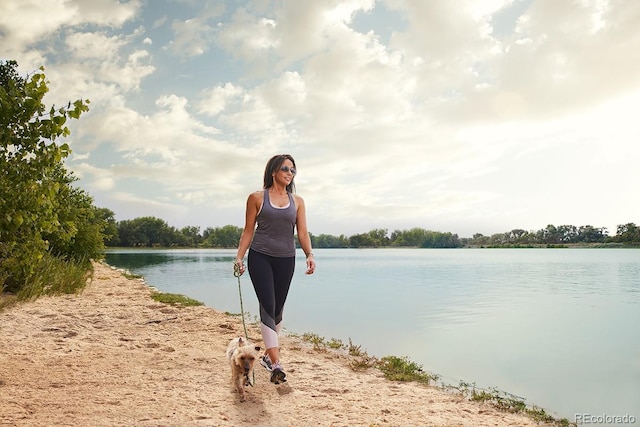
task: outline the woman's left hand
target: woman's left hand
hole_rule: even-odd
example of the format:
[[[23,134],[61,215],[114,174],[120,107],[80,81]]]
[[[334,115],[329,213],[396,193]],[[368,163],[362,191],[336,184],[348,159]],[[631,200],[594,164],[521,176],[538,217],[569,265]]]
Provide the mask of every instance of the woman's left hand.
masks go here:
[[[306,274],[313,274],[315,270],[316,264],[314,260],[314,256],[312,255],[311,255],[306,258],[307,271],[306,269],[305,275]]]

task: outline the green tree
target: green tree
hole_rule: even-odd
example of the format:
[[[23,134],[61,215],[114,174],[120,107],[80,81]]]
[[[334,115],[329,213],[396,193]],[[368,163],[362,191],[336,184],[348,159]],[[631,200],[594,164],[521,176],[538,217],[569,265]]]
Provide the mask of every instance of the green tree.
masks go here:
[[[186,246],[198,246],[202,241],[202,237],[200,233],[200,227],[196,226],[186,226],[181,229],[180,232],[184,237],[186,242]]]
[[[78,229],[61,223],[62,216],[58,213],[65,208],[61,204],[70,197],[77,197],[68,195],[69,183],[66,173],[61,166],[63,159],[69,155],[70,150],[67,144],[58,144],[57,140],[71,134],[66,124],[68,119],[78,119],[83,112],[88,111],[88,101],[77,100],[62,107],[46,107],[42,101],[49,88],[42,67],[24,79],[18,74],[16,61],[1,61],[0,66],[0,278],[8,290],[18,290],[36,270],[39,262],[49,254],[50,244],[47,237],[55,236],[68,241]]]
[[[97,208],[96,213],[97,217],[104,221],[105,227],[103,232],[104,238],[104,242],[106,246],[118,246],[118,234],[117,223],[115,219],[115,214],[112,210],[105,208]]]
[[[349,245],[349,241],[347,237],[343,235],[337,236],[330,235],[326,234],[319,234],[312,242],[314,248],[347,248]]]
[[[374,244],[375,247],[386,246],[390,246],[390,240],[388,236],[388,229],[373,229],[368,233],[371,238],[371,240]]]
[[[438,232],[428,231],[426,237],[426,238],[421,247],[426,248],[454,248],[459,247],[462,245],[457,234],[453,234],[449,232],[444,233],[442,232]]]
[[[471,243],[472,241],[472,244],[481,246],[488,245],[490,237],[488,236],[484,236],[483,234],[479,233],[475,233],[472,238]]]
[[[367,234],[362,233],[360,234],[356,234],[349,237],[349,246],[353,248],[370,247],[375,247],[375,242],[371,235],[367,233]]]
[[[227,225],[220,228],[207,228],[203,234],[204,241],[202,246],[218,248],[230,248],[237,247],[243,229],[239,227],[231,225]]]
[[[522,229],[512,229],[508,236],[508,241],[511,243],[516,244],[521,243],[525,243],[527,242],[528,232]]]
[[[49,251],[52,255],[66,260],[83,261],[100,258],[103,254],[105,239],[110,237],[104,234],[108,226],[107,220],[100,215],[101,211],[93,205],[93,199],[84,191],[71,185],[76,179],[72,174],[68,174],[60,164],[56,169],[55,180],[61,184],[57,196],[57,207],[56,211],[58,226],[54,231],[43,233],[43,238],[49,242]]]
[[[128,220],[120,221],[117,226],[119,238],[119,244],[126,247],[145,246],[145,247],[156,246],[164,247],[175,246],[186,246],[186,239],[175,228],[169,227],[167,223],[162,219],[150,216],[146,216]]]
[[[606,228],[597,228],[590,225],[587,225],[578,227],[578,234],[580,242],[590,243],[599,242],[604,242],[606,238]]]
[[[394,231],[391,236],[392,246],[410,247],[421,247],[426,239],[427,235],[427,230],[420,228],[411,228],[413,229],[403,231],[397,230]]]
[[[640,244],[640,228],[634,223],[626,223],[628,224],[618,225],[617,228],[617,233],[614,239],[617,242],[625,243],[630,244]]]

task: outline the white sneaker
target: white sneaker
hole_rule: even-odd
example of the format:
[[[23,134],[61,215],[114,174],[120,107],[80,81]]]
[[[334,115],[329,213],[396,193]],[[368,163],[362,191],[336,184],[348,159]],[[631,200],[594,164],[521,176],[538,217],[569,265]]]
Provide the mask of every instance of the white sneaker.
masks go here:
[[[270,381],[276,385],[286,382],[286,374],[279,363],[277,363],[272,366],[271,376]]]
[[[260,359],[260,363],[268,372],[272,372],[273,371],[272,364],[270,358],[268,354],[266,354]]]

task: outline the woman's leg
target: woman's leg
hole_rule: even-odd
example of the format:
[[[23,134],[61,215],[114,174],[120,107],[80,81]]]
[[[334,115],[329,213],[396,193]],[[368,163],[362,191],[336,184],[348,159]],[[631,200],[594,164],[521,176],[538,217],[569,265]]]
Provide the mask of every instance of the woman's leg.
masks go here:
[[[291,257],[289,258],[276,258],[273,264],[274,277],[275,311],[275,328],[278,333],[282,327],[282,323],[284,306],[288,295],[295,268],[295,257]]]
[[[248,255],[248,269],[259,304],[261,327],[264,342],[267,349],[278,346],[278,340],[276,331],[275,312],[275,300],[274,275],[272,266],[268,256],[254,251],[250,249]]]
[[[282,323],[284,306],[288,295],[295,268],[295,257],[289,258],[273,258],[272,263],[272,267],[274,275],[274,285],[275,307],[274,315],[275,323],[274,331],[277,338],[282,328]],[[280,359],[279,354],[279,344],[272,346],[267,346],[267,353],[270,359],[274,364],[279,363]]]
[[[295,266],[295,257],[286,258],[272,257],[250,250],[248,257],[248,269],[260,306],[261,330],[267,353],[274,369],[279,369],[281,375],[277,375],[276,382],[272,374],[272,381],[276,383],[286,381],[286,377],[279,364],[279,340],[278,335],[282,327],[282,319],[283,311],[293,275]]]

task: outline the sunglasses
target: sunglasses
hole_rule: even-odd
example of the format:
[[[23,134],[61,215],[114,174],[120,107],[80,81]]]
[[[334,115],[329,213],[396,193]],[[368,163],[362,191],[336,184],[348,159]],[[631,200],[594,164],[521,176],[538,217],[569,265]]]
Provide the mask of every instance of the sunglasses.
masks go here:
[[[296,170],[295,168],[291,168],[285,165],[286,166],[281,166],[280,169],[282,171],[286,173],[291,171],[292,175],[296,175]]]

